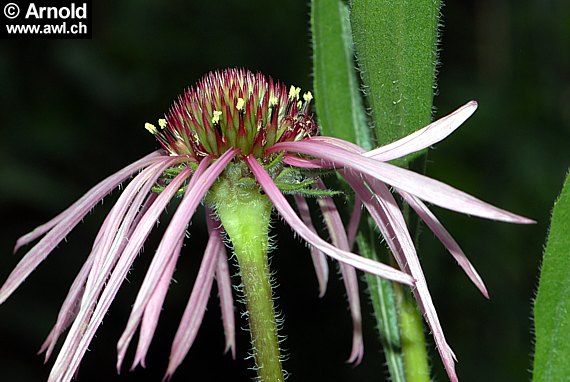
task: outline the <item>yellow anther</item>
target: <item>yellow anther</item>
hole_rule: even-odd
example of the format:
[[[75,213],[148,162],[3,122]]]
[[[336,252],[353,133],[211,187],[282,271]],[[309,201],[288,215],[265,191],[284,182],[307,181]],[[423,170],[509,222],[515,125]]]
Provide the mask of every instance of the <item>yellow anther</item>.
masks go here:
[[[160,119],[159,118],[158,123],[161,129],[164,129],[166,127],[167,123],[168,122],[164,119]]]
[[[298,101],[297,104],[297,109],[300,109],[302,106],[302,101]]]
[[[215,110],[213,113],[212,122],[212,124],[218,124],[220,119],[220,117],[222,114],[222,112],[220,111]]]
[[[308,103],[313,99],[312,93],[309,91],[305,93],[304,92],[303,97],[304,101]]]
[[[155,134],[158,132],[156,128],[153,124],[147,122],[146,124],[145,122],[145,129],[147,129],[150,133]]]
[[[245,103],[244,99],[242,98],[238,98],[236,106],[236,108],[238,111],[242,111],[244,107]]]
[[[289,98],[292,99],[299,99],[300,90],[302,90],[298,87],[292,86],[290,88],[289,94]]]
[[[269,102],[269,107],[272,107],[277,106],[278,102],[278,98],[272,95],[271,97],[270,95]]]

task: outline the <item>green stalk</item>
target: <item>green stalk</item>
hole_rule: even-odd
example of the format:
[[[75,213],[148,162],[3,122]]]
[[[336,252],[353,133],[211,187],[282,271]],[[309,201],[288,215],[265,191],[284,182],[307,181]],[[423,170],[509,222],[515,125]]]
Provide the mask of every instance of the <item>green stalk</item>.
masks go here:
[[[242,169],[240,165],[230,165],[223,176],[212,189],[209,197],[213,203],[224,228],[232,243],[234,252],[238,261],[244,297],[246,303],[255,367],[260,382],[281,382],[285,380],[280,355],[268,260],[269,236],[269,226],[272,206],[266,195],[262,195],[253,180],[247,177],[242,177]]]
[[[408,290],[404,290],[400,284],[393,283],[399,313],[401,340],[406,378],[407,382],[419,382],[430,381],[430,372],[424,330],[423,320],[416,303],[412,295]]]

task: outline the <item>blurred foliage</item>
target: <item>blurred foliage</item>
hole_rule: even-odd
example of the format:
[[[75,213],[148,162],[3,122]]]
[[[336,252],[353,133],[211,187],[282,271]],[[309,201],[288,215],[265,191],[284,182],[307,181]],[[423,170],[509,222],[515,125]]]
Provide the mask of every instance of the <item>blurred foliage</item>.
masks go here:
[[[492,203],[538,220],[539,225],[526,227],[490,222],[437,210],[438,214],[471,258],[490,288],[491,302],[483,299],[440,245],[428,234],[424,235],[420,253],[446,335],[459,359],[458,372],[462,381],[529,380],[531,345],[531,307],[550,210],[569,163],[567,145],[570,140],[570,3],[562,0],[517,2],[488,0],[448,3],[444,8],[438,93],[434,101],[440,116],[471,99],[479,101],[480,109],[464,127],[429,153],[428,174]],[[63,40],[4,40],[0,42],[0,217],[2,224],[0,247],[0,278],[3,282],[22,254],[10,255],[16,238],[55,215],[102,178],[158,147],[142,125],[160,117],[179,93],[209,70],[231,66],[244,66],[309,90],[311,82],[308,2],[240,2],[130,1],[96,1],[93,39],[81,41]],[[372,381],[386,374],[375,353],[380,352],[370,314],[365,312],[366,356],[356,369],[345,363],[350,350],[351,326],[341,282],[332,278],[327,295],[319,301],[314,273],[303,245],[276,219],[278,249],[273,252],[272,266],[277,270],[279,305],[285,316],[286,352],[291,355],[285,366],[294,380]],[[45,381],[51,365],[35,354],[54,321],[67,290],[87,253],[106,212],[114,199],[112,195],[81,224],[0,310],[0,380]],[[79,372],[79,381],[157,381],[163,376],[172,339],[190,291],[205,244],[205,229],[197,216],[175,277],[145,369],[115,375],[115,347],[160,234],[153,235],[94,340]],[[247,370],[248,332],[238,331],[238,361],[222,355],[223,337],[217,300],[213,297],[196,342],[174,380],[218,380],[249,381],[252,373]],[[435,370],[441,381],[446,374]]]

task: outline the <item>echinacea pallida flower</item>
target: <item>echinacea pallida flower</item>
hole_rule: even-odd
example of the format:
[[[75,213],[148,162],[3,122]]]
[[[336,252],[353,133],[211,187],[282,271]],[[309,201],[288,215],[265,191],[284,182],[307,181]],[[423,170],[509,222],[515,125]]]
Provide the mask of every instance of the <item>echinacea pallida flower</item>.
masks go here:
[[[132,177],[111,209],[94,241],[92,250],[69,290],[54,327],[42,347],[48,359],[60,335],[70,328],[48,380],[60,382],[72,380],[91,341],[148,236],[172,198],[181,197],[180,203],[170,220],[152,260],[133,306],[125,331],[119,341],[117,369],[121,368],[128,346],[140,326],[140,333],[133,367],[144,363],[192,216],[202,203],[206,206],[210,236],[194,286],[173,342],[166,377],[170,377],[185,357],[198,331],[214,281],[218,286],[227,349],[235,356],[234,310],[229,267],[223,236],[232,242],[244,284],[249,271],[248,258],[239,254],[257,246],[267,259],[269,219],[273,209],[310,247],[322,296],[329,276],[325,255],[339,261],[354,323],[353,346],[350,361],[359,362],[363,352],[356,268],[396,282],[410,285],[429,326],[450,379],[455,381],[454,356],[444,337],[414,246],[394,194],[399,194],[420,216],[451,253],[482,293],[487,295],[484,284],[459,247],[424,202],[466,214],[514,223],[529,223],[533,221],[492,206],[438,181],[385,162],[426,148],[442,140],[463,123],[476,109],[476,102],[470,102],[453,113],[394,143],[367,152],[354,144],[334,138],[320,136],[308,109],[312,97],[309,91],[301,96],[299,88],[289,88],[264,76],[239,68],[208,73],[196,86],[185,91],[157,126],[147,123],[146,127],[163,146],[104,180],[58,216],[19,239],[14,250],[39,239],[16,267],[0,290],[0,303],[4,302],[12,293],[97,203],[126,180]],[[315,169],[336,169],[354,190],[357,201],[369,211],[398,263],[399,270],[350,252],[359,214],[357,207],[347,233],[332,199]],[[322,240],[312,226],[304,196],[317,196],[332,243]],[[284,193],[294,194],[300,217],[292,207]],[[258,367],[263,368],[263,359],[254,353]]]

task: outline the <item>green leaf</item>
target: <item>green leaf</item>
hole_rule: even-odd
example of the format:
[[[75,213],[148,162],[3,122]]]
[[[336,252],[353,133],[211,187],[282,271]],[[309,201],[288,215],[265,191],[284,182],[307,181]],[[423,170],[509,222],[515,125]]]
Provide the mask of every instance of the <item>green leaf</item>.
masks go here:
[[[435,84],[435,73],[437,58],[438,20],[440,9],[440,0],[353,0],[351,4],[351,20],[358,63],[361,70],[368,103],[374,120],[376,138],[378,145],[384,145],[403,137],[431,123],[433,95]],[[409,156],[407,160],[414,158],[418,154]]]
[[[562,191],[554,206],[549,234],[544,255],[537,296],[535,301],[534,314],[536,344],[534,361],[533,382],[570,381],[570,175],[569,173]]]
[[[311,10],[311,23],[313,50],[314,82],[315,102],[319,124],[323,135],[333,136],[355,143],[368,150],[373,147],[360,92],[358,78],[355,71],[352,37],[347,6],[343,1],[335,0],[313,0]]]

